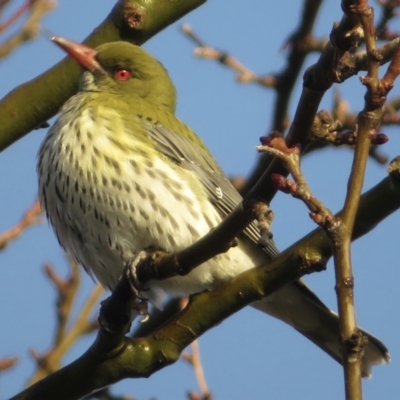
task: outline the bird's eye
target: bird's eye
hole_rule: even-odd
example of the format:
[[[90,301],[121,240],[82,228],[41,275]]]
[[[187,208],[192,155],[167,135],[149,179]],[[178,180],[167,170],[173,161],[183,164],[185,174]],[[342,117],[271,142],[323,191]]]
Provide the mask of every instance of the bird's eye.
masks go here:
[[[123,69],[118,69],[120,70],[116,70],[114,74],[115,78],[120,81],[126,81],[130,79],[131,77],[131,73],[129,70]]]

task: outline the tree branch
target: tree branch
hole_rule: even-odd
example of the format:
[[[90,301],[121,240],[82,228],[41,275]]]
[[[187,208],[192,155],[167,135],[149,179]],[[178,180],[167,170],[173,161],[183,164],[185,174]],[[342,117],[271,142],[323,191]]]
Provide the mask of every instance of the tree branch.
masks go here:
[[[4,97],[0,102],[0,152],[4,149],[55,115],[63,103],[76,92],[81,71],[77,63],[69,58],[66,58],[36,78],[17,87]],[[83,42],[92,47],[96,47],[103,43],[120,40],[126,40],[140,45],[171,24],[206,1],[207,0],[184,0],[170,1],[156,0],[149,2],[145,2],[138,0],[119,0],[105,20]]]

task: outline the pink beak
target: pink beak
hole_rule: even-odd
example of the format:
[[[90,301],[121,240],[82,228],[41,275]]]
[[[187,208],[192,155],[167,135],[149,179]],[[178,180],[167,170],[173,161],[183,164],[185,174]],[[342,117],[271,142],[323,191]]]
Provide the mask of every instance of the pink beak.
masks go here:
[[[52,37],[51,40],[64,50],[67,54],[75,60],[81,65],[88,70],[92,72],[98,71],[99,72],[106,73],[96,59],[97,52],[93,49],[87,46],[61,37]]]

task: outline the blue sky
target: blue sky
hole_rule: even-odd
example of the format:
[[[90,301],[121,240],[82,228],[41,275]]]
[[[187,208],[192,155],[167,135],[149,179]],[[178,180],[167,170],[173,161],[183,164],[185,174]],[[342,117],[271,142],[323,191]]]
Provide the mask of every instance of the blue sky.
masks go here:
[[[201,136],[228,175],[246,175],[251,169],[257,157],[255,149],[259,137],[269,130],[275,93],[253,85],[240,85],[235,82],[233,72],[211,61],[197,59],[192,56],[193,44],[178,31],[181,23],[190,23],[199,35],[209,44],[228,51],[255,72],[262,74],[277,72],[287,62],[281,45],[298,23],[301,2],[269,2],[254,0],[250,3],[213,0],[164,31],[144,46],[166,66],[178,89],[178,116]],[[204,335],[200,340],[201,355],[208,385],[216,399],[287,398],[323,398],[327,400],[343,397],[342,368],[292,329],[251,309],[245,309]],[[61,275],[66,273],[64,256],[47,224],[32,228],[0,254],[0,319],[0,357],[18,355],[22,359],[14,369],[0,376],[0,400],[18,392],[33,370],[33,363],[29,360],[28,349],[32,347],[41,352],[47,349],[52,338],[55,293],[44,277],[41,267],[46,260],[52,262]],[[392,362],[387,366],[375,368],[372,380],[364,381],[364,399],[398,398],[399,388],[400,358],[398,288],[400,277],[396,233],[400,224],[399,212],[377,227],[371,234],[355,243],[352,251],[355,277],[355,297],[359,324],[382,339],[391,350]],[[33,132],[1,154],[0,232],[14,225],[36,196],[37,182],[35,170],[37,149],[45,134],[45,129]],[[352,152],[347,149],[329,149],[306,157],[301,165],[313,192],[334,211],[340,209],[344,199]],[[114,2],[90,0],[60,0],[58,7],[44,19],[42,26],[57,35],[81,41],[106,17]],[[24,45],[1,63],[2,79],[0,87],[1,97],[17,85],[34,77],[50,67],[65,55],[42,35],[35,42]],[[187,390],[196,391],[197,387],[192,370],[183,362],[179,362],[147,379],[124,381],[114,386],[113,393],[133,395],[138,399],[184,399]],[[303,205],[286,195],[278,194],[272,204],[275,215],[273,226],[274,236],[279,248],[283,249],[314,228]],[[331,308],[336,309],[332,263],[327,271],[307,277],[307,281]],[[325,1],[316,29],[317,37],[328,36],[334,21],[341,19],[340,1]],[[351,110],[356,111],[362,109],[364,89],[356,76],[339,87],[342,95],[348,99]],[[397,128],[384,128],[391,140],[380,150],[392,158],[399,154],[400,142]],[[385,168],[370,160],[364,187],[369,188],[386,176]],[[65,360],[71,361],[83,352],[92,341],[91,337],[80,340]],[[85,275],[80,302],[94,283]],[[292,116],[301,88],[299,81],[294,94],[290,110]],[[331,89],[325,96],[321,108],[330,108],[333,94]],[[309,56],[307,66],[315,61],[315,56]],[[395,86],[391,96],[400,94]],[[391,27],[400,29],[398,21]]]

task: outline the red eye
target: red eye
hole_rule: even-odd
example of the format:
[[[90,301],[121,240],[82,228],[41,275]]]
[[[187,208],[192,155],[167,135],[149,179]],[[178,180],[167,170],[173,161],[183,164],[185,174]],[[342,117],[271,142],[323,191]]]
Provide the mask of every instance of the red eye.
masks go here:
[[[116,70],[114,75],[116,76],[114,77],[120,81],[125,81],[130,79],[131,77],[131,72],[125,69],[119,69],[121,70]]]

